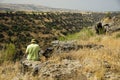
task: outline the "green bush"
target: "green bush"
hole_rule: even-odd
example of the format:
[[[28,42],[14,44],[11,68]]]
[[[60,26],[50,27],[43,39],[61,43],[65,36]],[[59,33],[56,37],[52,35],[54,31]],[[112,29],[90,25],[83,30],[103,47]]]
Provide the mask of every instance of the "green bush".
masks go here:
[[[0,50],[0,62],[9,61],[13,61],[14,57],[14,56],[16,53],[16,49],[14,44],[10,43],[11,44],[6,44],[5,49],[4,48],[1,52]]]
[[[72,34],[69,34],[64,37],[59,37],[59,40],[65,41],[66,40],[75,40],[79,39],[83,40],[87,40],[91,37],[95,35],[95,33],[93,32],[94,31],[88,28],[83,28],[80,32]]]
[[[88,28],[84,28],[80,31],[79,36],[79,38],[82,40],[87,40],[91,37],[95,35],[95,33],[93,32],[94,31]]]

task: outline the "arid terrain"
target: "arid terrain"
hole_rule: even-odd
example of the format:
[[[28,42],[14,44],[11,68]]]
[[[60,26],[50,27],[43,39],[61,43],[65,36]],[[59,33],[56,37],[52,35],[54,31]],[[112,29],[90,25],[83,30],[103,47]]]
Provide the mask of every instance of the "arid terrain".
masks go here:
[[[86,40],[81,40],[80,37],[77,41],[77,44],[82,45],[88,45],[88,44],[92,45],[96,44],[96,46],[91,47],[87,47],[81,48],[78,50],[71,51],[67,53],[56,54],[46,60],[43,56],[42,60],[41,58],[42,62],[32,62],[35,64],[42,64],[42,66],[40,66],[39,74],[35,76],[32,76],[32,71],[29,71],[25,73],[25,75],[20,74],[20,62],[14,62],[16,63],[5,61],[0,67],[0,72],[1,76],[0,77],[1,80],[70,80],[68,79],[75,80],[119,80],[120,78],[120,39],[120,32],[115,32],[115,33],[108,35],[96,35]],[[102,45],[102,47],[98,47],[101,45]]]
[[[97,35],[94,28],[97,22],[98,22],[105,17],[106,17],[106,13],[94,12],[63,12],[65,11],[58,12],[56,11],[52,12],[48,12],[20,11],[11,11],[7,9],[5,12],[3,8],[1,8],[0,15],[0,80],[120,80],[120,12],[111,12],[109,15],[114,18],[114,23],[111,28],[113,30],[103,34]],[[23,56],[27,45],[29,44],[32,38],[33,38],[37,39],[40,46],[43,51],[51,48],[52,41],[56,41],[53,43],[57,43],[57,48],[56,45],[54,51],[47,51],[46,54],[50,54],[48,57],[42,56],[40,58],[41,61],[25,61]],[[27,68],[24,64],[24,60],[28,67]],[[61,46],[62,43],[62,48]]]

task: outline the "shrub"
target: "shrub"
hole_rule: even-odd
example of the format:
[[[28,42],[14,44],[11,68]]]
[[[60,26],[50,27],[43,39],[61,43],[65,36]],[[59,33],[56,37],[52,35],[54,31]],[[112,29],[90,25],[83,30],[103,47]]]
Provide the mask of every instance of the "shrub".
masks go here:
[[[0,33],[0,38],[4,38],[4,35]]]
[[[80,32],[72,34],[69,34],[64,37],[59,37],[59,40],[65,41],[66,40],[77,40],[75,39],[87,40],[91,37],[95,35],[95,34],[92,30],[87,28],[83,28]]]
[[[91,29],[87,28],[83,28],[80,32],[79,34],[79,38],[82,40],[87,40],[91,37],[95,35],[95,34]]]
[[[6,44],[5,49],[3,49],[0,53],[0,62],[7,61],[13,61],[14,57],[14,56],[16,53],[16,49],[14,44],[10,43],[11,44]]]
[[[8,30],[8,35],[10,36],[14,35],[14,32],[12,30]]]

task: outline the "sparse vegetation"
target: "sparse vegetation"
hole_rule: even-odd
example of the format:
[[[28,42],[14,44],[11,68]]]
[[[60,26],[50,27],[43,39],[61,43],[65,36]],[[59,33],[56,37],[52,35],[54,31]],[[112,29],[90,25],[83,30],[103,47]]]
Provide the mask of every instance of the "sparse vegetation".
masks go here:
[[[80,32],[73,34],[69,34],[65,36],[59,38],[59,40],[63,40],[61,41],[68,40],[79,40],[77,39],[82,40],[89,40],[89,38],[95,36],[96,35],[94,31],[88,28],[83,28]]]
[[[0,63],[4,63],[4,61],[13,61],[14,59],[14,57],[16,53],[16,48],[14,44],[10,43],[11,44],[6,44],[4,48],[4,50],[3,48],[0,52]]]
[[[82,41],[78,39],[78,44],[85,44],[94,43],[98,45],[102,44],[104,47],[99,49],[95,49],[87,48],[80,49],[76,51],[72,51],[68,53],[56,54],[49,58],[47,61],[52,61],[52,63],[60,64],[62,62],[60,61],[65,59],[72,60],[79,60],[82,66],[79,71],[85,75],[87,76],[87,80],[96,80],[94,79],[101,80],[108,80],[113,78],[114,79],[119,80],[120,68],[120,53],[119,44],[120,46],[119,38],[114,38],[116,35],[116,33],[115,33],[111,35],[113,36],[105,35],[100,36],[99,37],[101,40],[97,42],[96,41],[96,37],[98,37],[98,36],[94,36],[87,40],[88,41],[82,40]],[[11,80],[14,78],[16,78],[17,74],[19,71],[19,63],[15,63],[15,65],[12,64],[14,63],[9,63],[9,64],[7,67],[5,62],[0,69],[1,72],[5,71],[4,74],[2,72],[0,78],[2,80],[7,80],[9,78]],[[40,79],[45,80],[56,80],[50,77],[44,78],[38,76],[34,76],[36,77],[27,74],[22,77],[21,77],[18,79],[27,80],[31,79],[34,80]],[[72,75],[73,79],[75,80],[76,78],[76,76]],[[2,77],[2,76],[7,75],[7,77]],[[13,69],[15,71],[10,71]],[[44,62],[47,60],[42,61]],[[49,65],[51,64],[50,62]],[[63,77],[62,79],[64,80]],[[110,77],[107,77],[108,76]]]
[[[20,70],[20,63],[21,62],[17,61],[13,64],[13,60],[17,58],[15,53],[21,51],[25,51],[26,46],[30,41],[32,38],[36,38],[38,40],[41,47],[42,48],[48,45],[53,40],[55,40],[59,38],[59,40],[65,41],[70,40],[76,40],[79,48],[77,50],[73,50],[59,54],[53,54],[50,58],[46,59],[44,58],[46,57],[41,58],[41,62],[46,64],[47,68],[45,72],[46,72],[51,69],[48,67],[55,66],[55,71],[53,68],[50,73],[51,75],[56,74],[60,75],[59,74],[61,73],[57,73],[57,68],[62,69],[60,68],[64,68],[67,66],[61,66],[62,62],[62,60],[67,60],[72,61],[70,60],[75,60],[79,61],[82,66],[74,71],[70,72],[70,74],[67,74],[67,76],[73,80],[76,80],[76,75],[80,73],[86,76],[88,80],[119,80],[120,78],[120,32],[116,32],[112,33],[109,35],[96,35],[94,31],[94,30],[87,28],[83,28],[83,27],[92,25],[100,19],[97,18],[102,18],[104,14],[98,13],[89,14],[73,13],[57,13],[45,12],[47,13],[42,12],[34,13],[35,12],[29,13],[20,12],[15,13],[11,12],[6,12],[8,13],[0,13],[0,32],[1,30],[0,37],[0,50],[1,48],[0,55],[0,63],[2,63],[0,67],[0,80],[51,80],[67,80],[67,79],[66,75],[63,75],[59,78],[57,75],[55,79],[52,77],[48,77],[49,75],[46,75],[47,77],[43,76],[40,74],[36,76],[32,76],[29,72],[24,75],[19,74]],[[97,47],[91,47],[93,45],[97,45]],[[83,46],[82,48],[79,46]],[[90,47],[86,47],[86,46],[90,46]],[[70,65],[71,67],[74,65]],[[118,19],[120,19],[119,16]],[[46,66],[43,67],[46,68]],[[69,64],[64,64],[67,65]]]
[[[97,21],[99,20],[96,18],[101,18],[105,15],[101,13],[86,14],[78,13],[71,13],[65,12],[61,13],[57,12],[29,12],[17,11],[15,12],[0,12],[0,32],[1,30],[0,37],[1,37],[0,42],[0,46],[2,46],[1,44],[4,43],[10,43],[11,41],[11,37],[15,39],[14,43],[16,47],[20,47],[18,45],[21,45],[23,49],[22,50],[26,48],[25,44],[30,42],[28,41],[33,38],[35,38],[39,40],[39,42],[43,48],[46,42],[48,45],[49,43],[49,42],[55,39],[57,39],[61,36],[66,36],[73,37],[68,35],[70,35],[79,32],[82,28],[86,26],[90,26],[94,24],[96,20]],[[90,35],[92,34],[89,31]],[[45,43],[41,43],[41,42],[45,42]],[[19,44],[17,45],[15,44]]]

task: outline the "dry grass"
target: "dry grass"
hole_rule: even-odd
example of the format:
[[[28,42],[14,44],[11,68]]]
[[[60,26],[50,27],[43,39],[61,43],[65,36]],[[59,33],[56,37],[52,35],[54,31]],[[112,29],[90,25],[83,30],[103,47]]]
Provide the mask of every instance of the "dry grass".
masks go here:
[[[19,68],[18,70],[19,66],[18,68],[19,64],[17,62],[16,64],[9,62],[4,62],[0,67],[0,72],[1,76],[0,74],[0,80],[12,80],[13,77],[16,76],[16,73],[19,72]]]
[[[72,51],[68,53],[64,53],[55,55],[48,59],[54,61],[55,63],[59,63],[62,59],[75,59],[80,60],[80,61],[82,65],[83,66],[81,70],[83,74],[90,76],[87,74],[92,74],[92,76],[87,79],[90,80],[108,80],[104,78],[104,75],[108,72],[114,73],[115,75],[120,74],[120,38],[116,38],[116,35],[119,34],[120,34],[120,32],[116,32],[118,33],[114,33],[110,35],[103,35],[97,36],[99,35],[90,38],[90,39],[86,41],[80,40],[78,40],[78,44],[84,45],[87,44],[91,43],[99,45],[103,45],[104,47],[98,49],[94,49],[86,48],[80,49],[76,51]],[[3,63],[0,67],[0,80],[12,80],[14,76],[16,76],[17,73],[18,75],[19,69],[18,70],[19,63],[14,63],[16,64],[10,63],[5,63],[7,62]],[[27,74],[26,75],[23,79],[24,80],[38,80],[38,77],[33,77]],[[110,68],[106,68],[106,66],[110,66]],[[109,65],[104,65],[107,64]],[[53,79],[48,79],[51,80]],[[118,80],[120,79],[115,79]]]
[[[105,79],[104,79],[104,75],[108,72],[114,73],[116,74],[120,74],[120,38],[116,38],[116,35],[119,34],[120,34],[118,31],[117,33],[115,33],[111,35],[103,35],[97,36],[99,35],[90,38],[89,40],[85,41],[78,41],[78,43],[84,45],[92,43],[95,44],[99,45],[103,45],[105,47],[98,49],[94,49],[84,48],[77,51],[72,51],[68,53],[61,54],[56,56],[56,55],[50,58],[51,59],[56,61],[60,61],[62,59],[75,59],[80,60],[81,64],[83,65],[82,72],[85,74],[91,73],[94,75],[88,79],[91,80],[107,80]],[[109,70],[105,67],[108,66],[110,66],[110,69]],[[109,64],[105,66],[106,63],[107,63]]]

